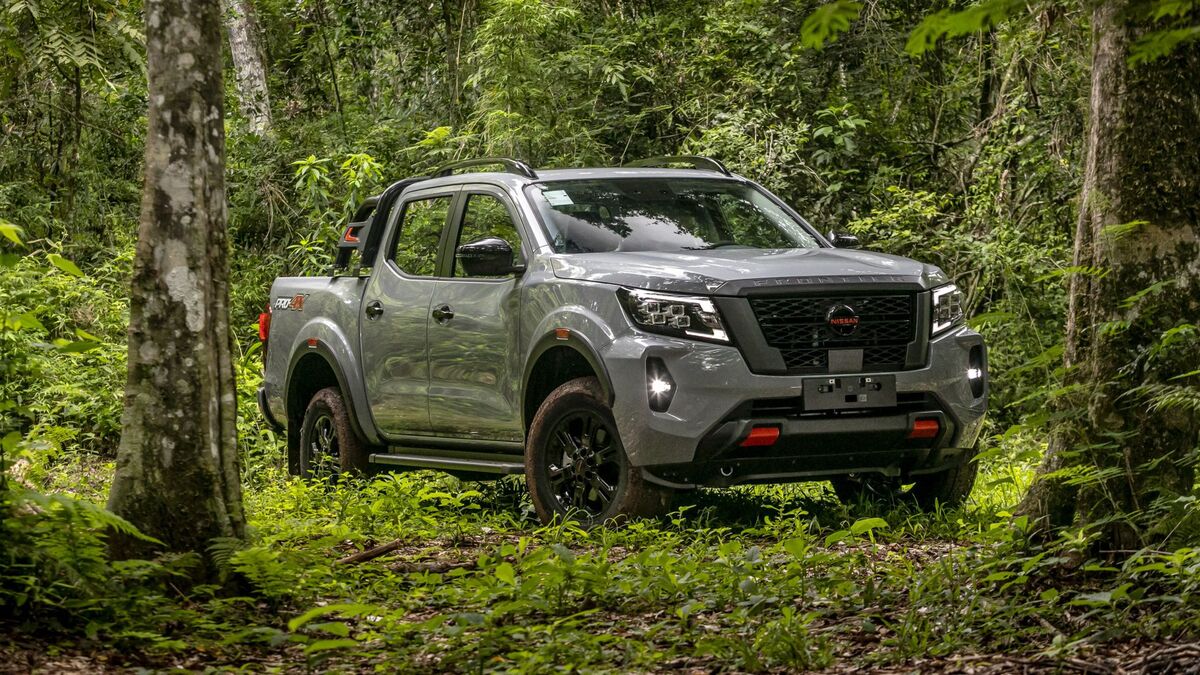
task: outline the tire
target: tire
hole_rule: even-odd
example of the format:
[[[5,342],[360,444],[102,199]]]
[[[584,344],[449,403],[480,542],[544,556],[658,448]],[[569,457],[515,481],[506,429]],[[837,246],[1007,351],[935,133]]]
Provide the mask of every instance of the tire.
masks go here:
[[[526,482],[538,517],[545,524],[568,518],[576,520],[587,528],[631,518],[652,517],[666,513],[672,491],[644,480],[640,470],[629,463],[610,408],[595,377],[573,379],[557,388],[541,403],[531,426],[525,453]]]
[[[843,504],[850,506],[867,503],[874,504],[885,504],[895,502],[901,495],[901,485],[899,479],[878,474],[849,474],[835,478],[830,481],[836,495]]]
[[[944,507],[956,507],[965,502],[974,487],[978,471],[978,464],[973,460],[980,450],[977,442],[974,447],[964,451],[959,462],[946,471],[916,477],[915,482],[909,493],[923,510],[934,510],[939,503]]]
[[[339,390],[335,387],[328,387],[315,393],[306,409],[300,431],[299,466],[301,476],[306,478],[335,479],[340,475],[357,475],[365,473],[368,466],[369,446],[355,434],[346,405]]]

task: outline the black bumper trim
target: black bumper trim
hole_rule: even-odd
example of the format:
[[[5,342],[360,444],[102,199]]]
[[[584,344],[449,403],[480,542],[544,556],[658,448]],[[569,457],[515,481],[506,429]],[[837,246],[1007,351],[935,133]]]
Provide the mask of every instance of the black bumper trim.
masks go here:
[[[938,409],[905,410],[889,409],[874,414],[789,417],[743,417],[727,420],[716,427],[701,441],[693,462],[645,467],[644,472],[651,482],[676,487],[714,486],[721,487],[746,483],[775,483],[810,479],[815,480],[843,474],[872,472],[895,476],[906,476],[939,471],[953,465],[959,453],[950,445],[958,430],[951,416]],[[754,427],[771,426],[781,429],[778,440],[770,446],[742,448],[741,443]],[[908,435],[917,418],[938,420],[940,428],[937,436],[931,439],[909,439]]]

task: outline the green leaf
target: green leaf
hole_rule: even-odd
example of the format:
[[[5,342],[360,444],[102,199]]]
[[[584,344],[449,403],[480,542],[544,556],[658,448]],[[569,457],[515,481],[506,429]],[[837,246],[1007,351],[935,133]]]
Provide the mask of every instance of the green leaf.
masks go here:
[[[1012,312],[997,311],[979,314],[968,320],[968,325],[972,328],[977,328],[989,324],[1007,322],[1016,319],[1016,314]]]
[[[72,276],[79,277],[83,277],[84,273],[71,261],[56,253],[48,253],[47,258],[55,267]]]
[[[331,639],[319,640],[312,643],[305,647],[305,653],[310,654],[322,651],[350,648],[358,646],[358,642],[354,639],[343,638],[339,639]]]
[[[845,540],[850,537],[850,532],[847,530],[838,530],[826,536],[824,540],[824,546],[828,547],[834,544]]]
[[[349,637],[350,627],[344,623],[335,621],[313,624],[308,625],[309,630],[315,630],[322,631],[340,637]]]
[[[852,524],[850,531],[852,535],[857,536],[878,529],[887,529],[890,527],[886,520],[878,517],[873,517],[859,520]]]
[[[63,353],[84,353],[98,348],[102,345],[96,342],[85,340],[76,341],[56,340],[54,342],[56,349]]]
[[[4,219],[0,219],[0,235],[19,245],[23,245],[22,237],[23,230],[18,226]]]
[[[810,548],[809,542],[805,539],[799,538],[785,540],[782,545],[785,550],[795,558],[803,558]]]
[[[5,323],[8,327],[18,331],[31,329],[45,332],[45,327],[33,312],[26,312],[19,315],[8,317]]]
[[[1026,0],[985,0],[964,10],[956,12],[942,10],[926,17],[910,35],[905,48],[906,52],[914,56],[919,56],[932,49],[944,38],[953,38],[980,32],[992,28],[1026,6]]]
[[[1200,39],[1200,25],[1187,27],[1150,32],[1140,38],[1131,46],[1127,64],[1132,67],[1152,62],[1169,54],[1181,45],[1194,40]]]
[[[820,7],[807,17],[801,27],[801,44],[805,47],[816,49],[822,49],[827,43],[835,41],[839,35],[848,31],[852,22],[859,18],[863,3],[844,0],[835,0]]]
[[[496,568],[494,573],[497,578],[501,581],[511,585],[515,585],[515,571],[512,565],[507,562],[501,562]]]
[[[2,448],[6,454],[14,451],[17,445],[23,438],[19,432],[11,431],[0,440],[0,448]]]
[[[288,630],[294,632],[314,619],[331,614],[338,613],[344,616],[358,616],[375,612],[376,608],[370,605],[349,603],[327,605],[322,607],[314,608],[288,622]]]

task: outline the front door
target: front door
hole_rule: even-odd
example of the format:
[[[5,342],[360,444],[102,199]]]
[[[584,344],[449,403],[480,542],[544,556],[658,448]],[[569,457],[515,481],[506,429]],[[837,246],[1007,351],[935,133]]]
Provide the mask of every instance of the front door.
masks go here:
[[[428,333],[431,302],[436,285],[444,234],[458,188],[415,192],[396,208],[398,224],[390,228],[392,239],[384,243],[379,253],[382,261],[377,263],[360,308],[360,332],[362,363],[367,393],[376,426],[386,437],[401,434],[428,434],[431,430],[428,404],[429,382],[428,357]]]
[[[490,238],[501,238],[511,245],[514,265],[525,260],[515,207],[505,193],[496,187],[466,186],[461,193],[457,227],[450,227],[452,263],[447,265],[448,276],[438,282],[433,293],[429,331],[430,388],[429,395],[431,425],[436,433],[465,438],[512,441],[523,441],[520,399],[521,377],[518,328],[520,304],[519,277],[511,273],[487,276],[468,276],[457,256],[459,246]]]

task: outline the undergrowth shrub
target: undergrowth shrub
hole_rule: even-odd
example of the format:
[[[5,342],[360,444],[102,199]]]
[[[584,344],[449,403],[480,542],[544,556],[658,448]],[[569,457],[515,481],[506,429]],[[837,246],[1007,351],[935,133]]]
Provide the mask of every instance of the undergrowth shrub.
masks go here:
[[[23,256],[0,275],[0,316],[11,330],[0,332],[0,361],[4,368],[4,378],[0,385],[0,401],[8,401],[7,410],[0,411],[5,429],[24,431],[53,449],[69,447],[86,452],[113,455],[119,438],[122,395],[125,379],[125,335],[128,323],[127,279],[131,268],[132,246],[117,252],[109,261],[85,274],[49,245],[35,254]]]

